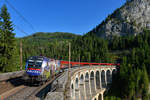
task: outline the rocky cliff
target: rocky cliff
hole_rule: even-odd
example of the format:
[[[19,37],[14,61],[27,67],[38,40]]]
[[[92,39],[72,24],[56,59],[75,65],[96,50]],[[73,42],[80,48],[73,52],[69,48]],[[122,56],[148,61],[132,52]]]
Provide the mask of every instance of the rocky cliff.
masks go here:
[[[146,29],[150,29],[150,0],[129,0],[131,1],[127,1],[121,8],[119,8],[116,10],[110,15],[99,25],[91,31],[88,34],[93,33],[101,37],[110,37],[114,35],[122,36],[127,35],[135,35],[141,33],[146,27]]]

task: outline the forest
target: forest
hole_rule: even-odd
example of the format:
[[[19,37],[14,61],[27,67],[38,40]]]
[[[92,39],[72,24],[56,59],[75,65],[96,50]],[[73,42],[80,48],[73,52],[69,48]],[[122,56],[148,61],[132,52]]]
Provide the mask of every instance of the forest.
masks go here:
[[[108,92],[108,96],[104,99],[107,100],[122,100],[123,98],[126,100],[136,100],[140,98],[142,98],[142,100],[149,100],[150,97],[148,93],[149,85],[149,81],[150,69],[149,64],[150,66],[150,32],[149,30],[145,30],[143,33],[136,36],[117,37],[116,36],[112,39],[110,41],[109,46],[109,50],[114,51],[122,51],[125,53],[116,53],[116,55],[119,55],[121,59],[120,62],[120,68],[119,68],[117,73],[113,78],[113,80],[111,88]]]
[[[117,74],[113,76],[113,80],[112,85],[106,96],[105,100],[123,100],[121,99],[130,100],[137,100],[138,98],[142,98],[142,100],[148,100],[149,98],[148,90],[150,70],[150,31],[145,29],[142,33],[136,36],[129,35],[121,37],[115,36],[108,39],[104,39],[97,36],[91,33],[83,35],[83,36],[70,33],[64,33],[60,32],[52,33],[46,33],[40,32],[32,34],[32,35],[21,38],[16,38],[12,30],[14,30],[10,15],[7,10],[7,8],[5,5],[1,8],[0,15],[0,73],[15,71],[20,69],[20,43],[22,40],[23,46],[22,45],[23,53],[23,67],[27,59],[31,56],[44,56],[49,57],[55,59],[64,60],[68,60],[68,48],[69,48],[68,44],[71,43],[71,61],[80,61],[85,62],[120,63]]]

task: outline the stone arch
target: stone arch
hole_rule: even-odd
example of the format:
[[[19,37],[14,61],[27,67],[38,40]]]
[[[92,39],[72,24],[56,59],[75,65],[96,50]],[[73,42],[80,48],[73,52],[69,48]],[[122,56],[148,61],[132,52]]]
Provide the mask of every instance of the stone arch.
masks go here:
[[[117,73],[117,69],[113,69],[112,72],[112,82],[114,78],[116,73]]]
[[[90,71],[90,79],[89,83],[91,91],[90,90],[91,96],[93,92],[94,93],[96,89],[96,85],[95,78],[94,71]]]
[[[94,71],[91,71],[90,74],[90,79],[94,79]]]
[[[102,95],[100,94],[99,93],[98,100],[102,100]]]
[[[105,87],[106,85],[105,76],[106,78],[105,74],[105,71],[103,69],[101,72],[101,81],[102,87]]]
[[[80,79],[80,84],[83,84],[84,80],[84,76],[85,75],[81,74]]]
[[[73,83],[71,86],[71,89],[74,89]]]
[[[74,96],[74,86],[75,85],[71,84],[71,92],[73,98]]]
[[[90,73],[86,72],[85,77],[85,81],[89,81],[89,74]]]
[[[109,70],[107,70],[106,73],[107,80],[107,84],[110,84],[112,81],[111,71]]]
[[[116,74],[117,70],[115,69],[112,70],[112,75]]]
[[[79,84],[79,82],[78,78],[76,78],[75,83],[75,89],[78,89],[79,85],[78,87]]]
[[[97,70],[95,75],[96,79],[95,77],[96,81],[96,85],[97,89],[100,89],[100,72]]]

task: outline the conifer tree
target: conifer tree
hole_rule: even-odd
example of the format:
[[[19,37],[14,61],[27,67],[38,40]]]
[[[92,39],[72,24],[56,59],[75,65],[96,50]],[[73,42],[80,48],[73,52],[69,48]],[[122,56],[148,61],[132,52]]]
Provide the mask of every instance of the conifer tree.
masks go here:
[[[15,63],[14,59],[16,57],[14,57],[16,52],[15,37],[14,38],[15,34],[13,32],[14,28],[13,30],[13,25],[11,20],[10,22],[10,14],[8,13],[6,5],[3,5],[2,9],[1,7],[0,18],[1,18],[0,21],[1,25],[0,23],[0,45],[1,43],[0,48],[0,62],[1,70],[6,71],[12,71],[12,70],[14,66],[14,61]]]
[[[149,82],[147,73],[144,63],[142,67],[143,67],[143,71],[142,75],[143,73],[142,80],[142,99],[144,100],[148,100],[148,96]]]

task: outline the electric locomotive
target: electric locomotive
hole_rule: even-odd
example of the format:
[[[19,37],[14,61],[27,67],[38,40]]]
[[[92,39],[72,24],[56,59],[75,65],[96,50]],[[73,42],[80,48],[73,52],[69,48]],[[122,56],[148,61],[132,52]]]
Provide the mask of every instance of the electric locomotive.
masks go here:
[[[30,56],[26,63],[26,68],[25,66],[26,73],[24,77],[25,80],[28,84],[28,82],[32,83],[37,82],[42,82],[42,83],[50,79],[53,75],[57,74],[60,70],[60,66],[59,62],[61,61],[56,61],[56,60],[41,56],[32,56],[31,58]]]

